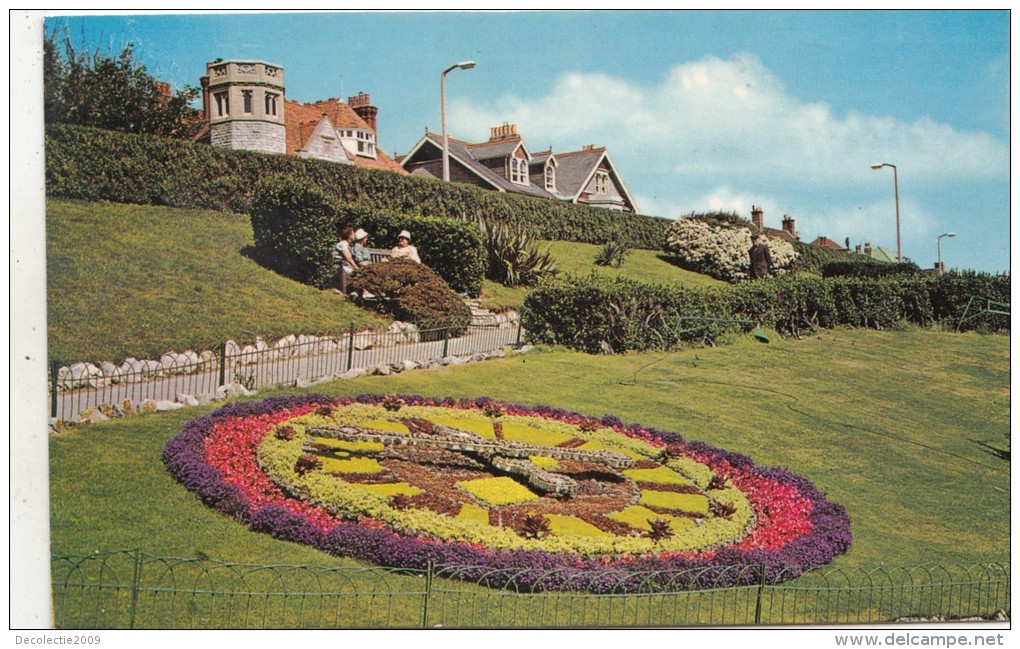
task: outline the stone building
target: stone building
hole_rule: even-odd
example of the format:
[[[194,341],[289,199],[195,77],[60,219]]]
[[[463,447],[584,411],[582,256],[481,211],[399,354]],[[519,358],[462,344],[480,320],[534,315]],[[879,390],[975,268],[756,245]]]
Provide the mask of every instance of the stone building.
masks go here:
[[[217,60],[207,64],[207,74],[201,78],[205,124],[194,140],[221,147],[308,157],[405,174],[404,169],[379,148],[377,128],[378,108],[372,104],[370,95],[363,93],[350,97],[346,103],[336,98],[305,104],[286,99],[283,67],[260,61]]]

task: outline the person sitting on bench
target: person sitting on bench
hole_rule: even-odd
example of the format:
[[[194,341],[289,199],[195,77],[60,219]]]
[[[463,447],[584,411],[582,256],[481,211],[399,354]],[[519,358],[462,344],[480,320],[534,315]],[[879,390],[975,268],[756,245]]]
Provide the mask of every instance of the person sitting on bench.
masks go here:
[[[398,236],[398,245],[391,250],[391,257],[394,259],[406,258],[419,264],[422,263],[415,246],[411,245],[411,236],[408,230],[402,230]]]

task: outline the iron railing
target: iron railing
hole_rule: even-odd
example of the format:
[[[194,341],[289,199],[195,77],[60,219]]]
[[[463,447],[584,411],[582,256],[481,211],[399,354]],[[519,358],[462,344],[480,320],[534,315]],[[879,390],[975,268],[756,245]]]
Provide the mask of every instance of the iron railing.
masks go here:
[[[521,346],[523,334],[519,322],[498,322],[494,320],[473,322],[465,328],[444,320],[429,321],[400,331],[356,332],[353,324],[344,334],[298,337],[260,348],[252,345],[219,344],[215,352],[185,356],[179,355],[159,361],[137,361],[127,368],[125,363],[104,373],[96,373],[83,363],[67,365],[51,358],[49,375],[50,417],[63,421],[76,421],[85,410],[103,405],[119,408],[127,400],[135,406],[145,401],[179,401],[183,394],[197,398],[217,393],[222,387],[237,384],[251,390],[288,385],[299,385],[341,376],[355,369],[371,370],[381,365],[401,367],[405,362],[421,364],[438,363],[446,357],[485,354],[510,346]]]
[[[813,570],[781,584],[766,583],[764,565],[621,575],[616,581],[601,574],[566,591],[537,592],[514,584],[536,583],[535,574],[494,574],[492,570],[473,566],[431,565],[421,570],[378,567],[234,564],[209,560],[157,557],[134,550],[79,556],[52,557],[52,588],[55,626],[66,629],[125,628],[425,628],[632,627],[771,624],[779,625],[879,623],[907,618],[948,619],[1008,617],[1010,602],[1010,564],[948,565]]]

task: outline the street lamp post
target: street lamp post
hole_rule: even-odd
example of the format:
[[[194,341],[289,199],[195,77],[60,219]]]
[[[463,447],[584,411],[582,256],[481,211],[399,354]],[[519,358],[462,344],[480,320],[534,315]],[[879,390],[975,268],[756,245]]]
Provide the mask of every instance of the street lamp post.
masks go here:
[[[954,233],[944,233],[937,238],[937,262],[939,271],[939,275],[943,273],[943,269],[941,259],[941,239],[945,237],[949,237],[951,238],[957,235]]]
[[[902,263],[902,256],[900,230],[900,217],[898,191],[898,178],[896,165],[888,163],[877,163],[870,165],[872,169],[877,170],[883,167],[889,167],[893,168],[894,178],[895,206],[896,212],[897,253],[897,261]]]
[[[441,114],[443,141],[443,180],[448,182],[450,180],[449,165],[449,143],[446,119],[446,75],[454,69],[470,69],[475,67],[476,63],[473,61],[464,61],[451,66],[443,71],[441,75]]]

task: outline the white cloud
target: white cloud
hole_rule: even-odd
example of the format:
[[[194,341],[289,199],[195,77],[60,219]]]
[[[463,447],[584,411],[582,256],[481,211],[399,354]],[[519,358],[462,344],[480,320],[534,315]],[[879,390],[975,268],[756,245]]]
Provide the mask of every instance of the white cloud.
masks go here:
[[[483,139],[489,127],[508,121],[518,124],[527,141],[543,149],[550,142],[557,151],[575,150],[588,143],[606,144],[625,175],[633,176],[646,170],[668,171],[678,179],[726,175],[730,179],[764,175],[776,179],[801,178],[815,182],[847,184],[871,182],[869,165],[874,162],[893,162],[916,179],[1005,177],[1009,164],[1008,145],[985,133],[965,133],[925,118],[909,124],[889,117],[851,113],[840,117],[826,104],[805,102],[788,94],[781,82],[753,56],[741,55],[726,61],[713,57],[673,66],[659,84],[648,86],[603,74],[570,72],[562,75],[544,97],[508,95],[488,103],[459,98],[452,104],[451,117],[460,137]]]

